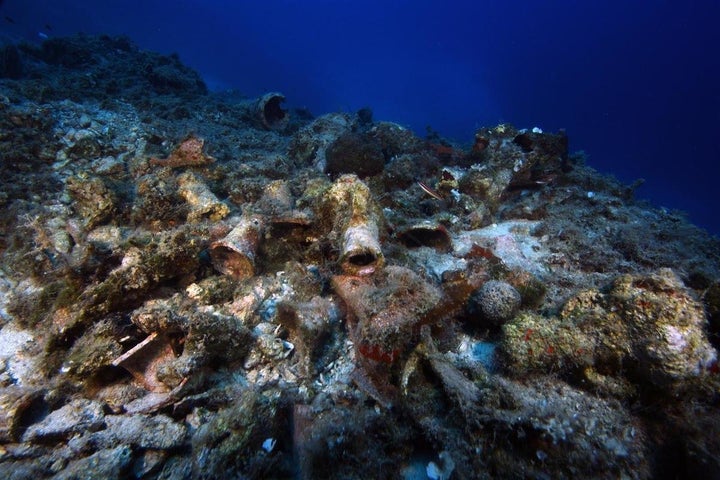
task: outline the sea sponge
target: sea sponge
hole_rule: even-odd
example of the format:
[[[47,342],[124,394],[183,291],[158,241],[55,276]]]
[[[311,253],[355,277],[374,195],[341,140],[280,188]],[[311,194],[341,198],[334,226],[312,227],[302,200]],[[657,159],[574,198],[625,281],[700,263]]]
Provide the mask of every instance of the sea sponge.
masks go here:
[[[471,311],[477,312],[484,320],[494,325],[500,325],[513,318],[519,307],[522,299],[520,293],[511,285],[505,282],[493,280],[485,283],[474,293],[470,299],[470,307]]]

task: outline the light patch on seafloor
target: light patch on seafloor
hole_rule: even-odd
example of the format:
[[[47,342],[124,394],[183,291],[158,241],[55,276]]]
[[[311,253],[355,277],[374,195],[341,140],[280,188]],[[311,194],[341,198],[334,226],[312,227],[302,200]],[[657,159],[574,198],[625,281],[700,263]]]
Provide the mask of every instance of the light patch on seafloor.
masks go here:
[[[462,232],[453,237],[453,245],[455,256],[466,256],[474,245],[489,249],[510,268],[521,268],[541,277],[548,272],[542,261],[551,253],[540,243],[538,238],[533,235],[533,231],[542,223],[537,221],[513,220],[474,230]]]
[[[422,267],[428,275],[432,277],[437,281],[441,281],[443,273],[447,271],[456,271],[465,270],[467,266],[467,262],[464,258],[459,258],[449,253],[438,253],[434,248],[426,247],[421,247],[408,251],[408,256],[414,259],[417,265]]]
[[[457,358],[463,363],[480,363],[488,373],[496,373],[498,368],[495,357],[497,346],[496,342],[486,341],[482,341],[476,340],[466,335],[462,335],[456,351]]]
[[[24,281],[15,285],[0,274],[0,317],[5,324],[0,330],[0,382],[9,380],[18,385],[27,384],[40,370],[38,366],[40,356],[30,350],[35,344],[35,339],[29,331],[18,328],[12,320],[12,316],[7,312],[7,305],[9,297],[8,292],[15,288],[15,291],[30,294],[39,290],[31,281]]]
[[[6,278],[4,272],[0,271],[0,321],[1,319],[3,324],[9,317],[7,310],[8,299],[10,298],[10,293],[14,289],[14,284]]]
[[[4,375],[8,375],[13,382],[20,385],[27,383],[32,376],[39,370],[37,365],[39,357],[32,352],[28,351],[30,347],[34,345],[34,337],[26,330],[19,329],[12,323],[7,323],[0,331],[0,370]]]
[[[666,333],[666,337],[668,344],[672,350],[678,351],[682,351],[686,348],[688,344],[685,331],[684,333],[674,325],[665,326]]]

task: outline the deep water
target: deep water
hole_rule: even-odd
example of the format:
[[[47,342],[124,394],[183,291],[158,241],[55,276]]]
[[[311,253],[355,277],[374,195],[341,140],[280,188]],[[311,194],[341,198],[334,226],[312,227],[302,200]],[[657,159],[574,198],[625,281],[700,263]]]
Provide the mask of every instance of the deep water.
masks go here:
[[[184,62],[200,71],[212,89],[235,89],[251,97],[273,89],[285,93],[291,106],[307,106],[314,114],[371,107],[377,119],[397,121],[423,135],[428,126],[447,138],[470,143],[475,128],[507,121],[517,126],[569,131],[572,149],[586,151],[589,164],[628,183],[640,178],[647,180],[636,194],[666,208],[686,210],[692,222],[720,235],[717,188],[720,154],[716,131],[720,118],[720,57],[715,51],[720,42],[720,1],[666,2],[572,1],[528,2],[350,1],[268,1],[264,2],[127,0],[90,1],[72,0],[5,0],[0,3],[2,37],[40,42],[44,38],[80,32],[126,34],[143,48],[168,53],[176,51]]]

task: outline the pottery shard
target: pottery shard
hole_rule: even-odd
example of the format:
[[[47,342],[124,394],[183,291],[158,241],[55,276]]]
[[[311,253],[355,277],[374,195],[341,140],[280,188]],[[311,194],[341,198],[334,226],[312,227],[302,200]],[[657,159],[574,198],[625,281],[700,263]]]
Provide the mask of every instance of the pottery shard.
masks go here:
[[[258,216],[246,216],[223,238],[211,244],[210,249],[210,258],[215,269],[224,274],[232,276],[240,280],[252,277],[256,270],[256,256],[259,244],[263,233],[264,223],[262,218]]]
[[[150,158],[150,165],[155,165],[166,166],[172,168],[182,167],[203,166],[216,161],[213,157],[204,153],[204,148],[205,140],[194,135],[190,135],[183,140],[171,154],[170,156],[164,159]]]
[[[152,392],[165,392],[170,389],[156,378],[158,369],[162,364],[176,358],[171,344],[166,336],[153,332],[147,338],[112,362],[113,366],[120,366],[126,369],[140,383],[148,390]]]
[[[284,130],[289,123],[289,114],[279,106],[285,101],[285,97],[282,93],[276,92],[268,92],[258,99],[253,108],[255,116],[260,125],[267,130],[280,131]]]
[[[409,350],[417,341],[418,328],[421,324],[432,322],[431,313],[434,307],[442,301],[442,292],[436,287],[428,283],[412,271],[403,267],[391,266],[373,276],[362,278],[354,276],[337,276],[333,278],[332,283],[335,290],[348,307],[348,317],[351,335],[359,353],[365,357],[385,363],[393,363],[397,356]]]

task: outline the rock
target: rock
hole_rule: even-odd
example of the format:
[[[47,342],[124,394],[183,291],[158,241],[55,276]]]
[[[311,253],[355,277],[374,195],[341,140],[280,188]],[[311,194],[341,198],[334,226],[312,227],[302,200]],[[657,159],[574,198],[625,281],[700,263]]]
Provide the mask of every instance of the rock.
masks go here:
[[[46,416],[43,420],[29,427],[23,435],[23,441],[30,442],[37,442],[60,441],[72,435],[100,430],[104,425],[104,414],[102,404],[87,399],[77,399]]]
[[[338,138],[327,148],[325,172],[334,175],[351,173],[357,175],[361,178],[378,174],[383,171],[385,160],[380,144],[372,136],[352,132],[344,134]]]
[[[75,201],[75,207],[78,211],[85,221],[85,227],[88,231],[99,225],[107,220],[115,209],[116,200],[115,195],[105,184],[99,177],[90,177],[86,178],[76,177],[70,177],[67,181],[67,188],[70,195]]]
[[[633,352],[643,376],[655,386],[672,390],[702,379],[717,361],[717,353],[710,344],[704,329],[707,323],[703,307],[689,292],[671,269],[662,269],[649,276],[623,276],[616,281],[610,293],[608,311],[618,311],[622,321],[629,324],[633,343]]]
[[[0,48],[0,78],[20,79],[23,73],[23,63],[18,48],[14,45],[5,45]]]
[[[567,137],[503,125],[478,130],[469,143],[448,141],[429,127],[425,139],[396,124],[373,120],[370,110],[313,117],[306,109],[283,110],[278,93],[249,99],[235,92],[207,92],[199,76],[172,57],[143,52],[123,38],[85,35],[0,50],[0,191],[0,471],[8,478],[319,478],[401,478],[403,466],[416,463],[418,475],[501,478],[645,478],[711,476],[718,447],[717,392],[719,313],[720,243],[675,213],[652,209],[631,199],[637,184],[627,187],[583,164],[583,154],[567,155]],[[21,78],[12,73],[15,52],[22,62]],[[671,264],[685,285],[671,272],[657,269]],[[229,234],[242,218],[251,222]]]
[[[109,449],[101,450],[87,457],[72,462],[65,468],[53,477],[54,480],[84,480],[105,479],[110,480],[127,478],[124,471],[130,464],[132,457],[132,450],[126,444],[115,448]]]
[[[103,367],[110,365],[117,356],[121,354],[122,350],[113,322],[109,320],[103,320],[96,323],[81,337],[74,343],[61,367],[61,371],[83,381],[90,379],[94,373]]]
[[[719,348],[720,328],[720,281],[716,281],[707,288],[702,298],[707,313],[711,338],[715,338],[715,347]]]
[[[390,159],[398,155],[407,154],[417,154],[425,148],[425,142],[414,134],[412,130],[392,122],[382,121],[374,124],[368,133],[372,138],[376,138],[386,158]]]
[[[319,117],[309,124],[298,131],[294,136],[289,147],[289,155],[300,165],[311,165],[320,171],[325,171],[326,165],[326,153],[329,146],[339,137],[351,129],[352,120],[348,114],[334,113]]]
[[[179,193],[177,179],[161,170],[158,174],[148,174],[141,177],[137,180],[132,216],[135,222],[142,224],[148,224],[156,226],[167,225],[173,222],[178,222],[187,217],[190,210],[190,206]]]
[[[208,478],[235,478],[257,456],[265,453],[261,446],[265,439],[272,436],[269,431],[271,423],[275,417],[277,406],[269,399],[249,389],[239,393],[230,406],[208,416],[205,422],[199,425],[192,439],[192,448],[193,470],[196,477],[200,472]]]
[[[596,341],[591,332],[586,332],[575,322],[570,319],[562,320],[555,317],[546,317],[530,312],[523,312],[502,326],[503,335],[501,345],[504,358],[502,362],[508,373],[521,376],[531,373],[556,371],[571,372],[585,368],[593,364],[596,346]]]
[[[502,426],[502,431],[526,432],[519,445],[528,445],[529,451],[522,453],[522,448],[500,448],[488,454],[488,459],[505,473],[521,476],[531,471],[540,471],[556,460],[582,477],[611,478],[615,477],[641,479],[650,478],[650,471],[645,444],[645,432],[632,419],[629,412],[618,403],[592,396],[561,382],[540,378],[526,384],[499,379],[494,388],[496,393],[488,400],[486,413]],[[597,476],[598,471],[606,472],[613,471],[610,476]]]
[[[0,442],[17,441],[22,434],[25,427],[26,415],[32,412],[33,407],[42,406],[42,401],[43,393],[40,389],[34,388],[15,386],[9,386],[4,388],[0,389]]]
[[[629,380],[670,394],[675,394],[690,386],[700,384],[708,378],[717,361],[717,353],[710,344],[704,329],[707,323],[701,303],[694,299],[675,274],[670,269],[662,269],[650,275],[625,275],[616,279],[607,294],[592,290],[580,292],[566,302],[559,317],[544,317],[534,313],[521,314],[503,327],[504,338],[503,343],[509,371],[520,374],[539,369],[548,372],[552,370],[568,371],[585,369],[585,379],[602,387]],[[605,380],[606,375],[616,380]]]
[[[162,470],[158,476],[159,479],[168,480],[183,480],[192,478],[192,458],[181,456],[176,456],[168,459],[164,464]]]
[[[120,443],[148,449],[169,449],[178,447],[184,443],[188,432],[187,427],[162,414],[155,415],[135,415],[131,416],[117,415],[109,415],[105,417],[108,433]]]
[[[142,478],[160,469],[167,458],[167,452],[159,450],[150,449],[143,451],[140,457],[134,462],[132,470],[136,478]]]

